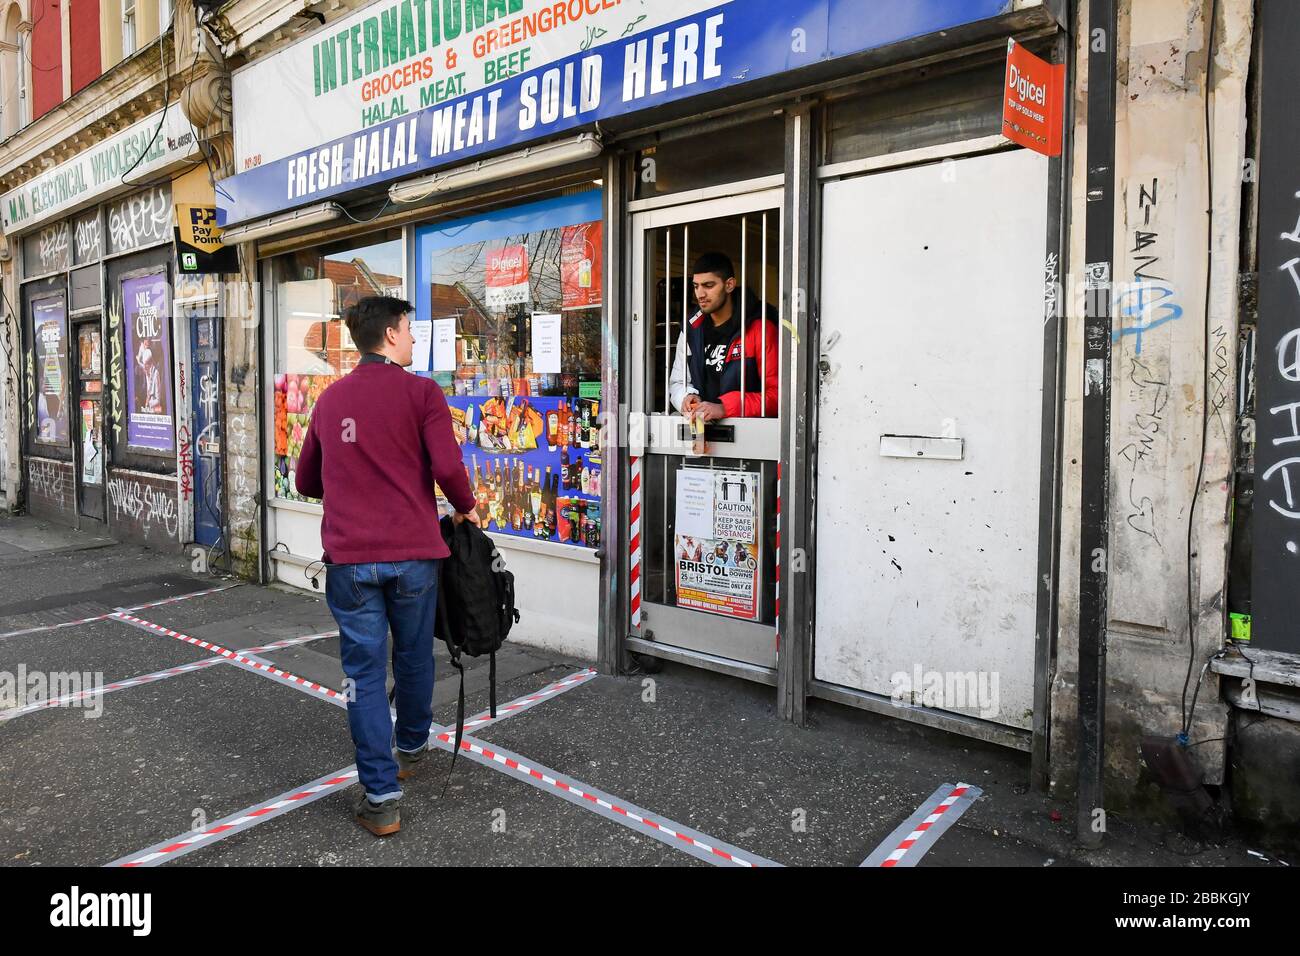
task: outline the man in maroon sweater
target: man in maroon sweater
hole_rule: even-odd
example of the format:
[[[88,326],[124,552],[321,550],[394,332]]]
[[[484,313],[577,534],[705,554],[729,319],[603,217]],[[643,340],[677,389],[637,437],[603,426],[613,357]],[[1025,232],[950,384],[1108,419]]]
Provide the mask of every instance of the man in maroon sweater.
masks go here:
[[[478,522],[475,500],[454,435],[446,399],[435,382],[403,371],[412,363],[411,304],[392,297],[369,297],[348,312],[347,325],[363,359],[351,373],[328,387],[316,402],[296,468],[298,493],[323,500],[322,540],[327,571],[326,601],[339,626],[342,664],[350,683],[348,717],[363,794],[356,808],[357,822],[382,837],[400,830],[400,785],[426,751],[432,722],[433,636],[440,563],[449,553],[440,533],[435,482],[456,510],[453,520]],[[396,690],[396,756],[390,749],[393,727],[386,695],[387,634],[391,625],[393,637],[392,665]]]

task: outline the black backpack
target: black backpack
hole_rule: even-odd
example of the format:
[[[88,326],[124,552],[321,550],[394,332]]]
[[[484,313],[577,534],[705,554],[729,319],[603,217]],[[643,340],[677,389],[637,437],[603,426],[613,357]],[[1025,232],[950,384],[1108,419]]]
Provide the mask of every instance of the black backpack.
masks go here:
[[[442,565],[435,621],[435,636],[447,644],[453,666],[460,672],[460,687],[453,764],[462,742],[465,714],[464,668],[460,659],[462,653],[473,657],[490,656],[490,714],[496,718],[496,677],[495,654],[505,641],[512,626],[521,619],[515,606],[514,575],[507,570],[495,545],[484,531],[467,521],[456,523],[446,515],[440,522],[441,533],[451,553]]]

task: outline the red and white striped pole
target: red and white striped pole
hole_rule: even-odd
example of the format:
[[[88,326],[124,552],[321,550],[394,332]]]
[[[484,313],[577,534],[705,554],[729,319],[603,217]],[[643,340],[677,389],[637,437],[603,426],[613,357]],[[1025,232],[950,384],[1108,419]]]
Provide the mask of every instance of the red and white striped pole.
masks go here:
[[[629,569],[631,625],[635,630],[640,628],[641,615],[641,459],[636,457],[630,457],[630,489],[631,499],[629,516],[630,520],[629,541],[630,560]]]

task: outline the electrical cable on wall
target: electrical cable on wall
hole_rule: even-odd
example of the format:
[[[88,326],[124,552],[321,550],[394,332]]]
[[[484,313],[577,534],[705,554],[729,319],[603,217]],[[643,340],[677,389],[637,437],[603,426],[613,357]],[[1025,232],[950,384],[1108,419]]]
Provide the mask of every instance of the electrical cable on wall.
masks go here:
[[[171,33],[174,25],[176,10],[174,5],[166,31],[160,31],[158,40],[160,62],[162,67],[164,83],[163,96],[163,109],[157,126],[148,144],[129,168],[122,173],[120,181],[123,185],[136,186],[147,185],[143,183],[129,183],[126,178],[143,160],[150,152],[155,144],[165,122],[170,105],[170,70],[164,57],[164,42],[167,35]]]
[[[1200,452],[1197,473],[1188,518],[1186,545],[1186,579],[1189,658],[1182,694],[1183,723],[1178,740],[1186,747],[1194,714],[1197,694],[1193,695],[1191,709],[1187,704],[1187,693],[1196,661],[1195,628],[1196,622],[1192,549],[1196,508],[1201,493],[1208,442],[1209,372],[1210,344],[1210,304],[1213,258],[1213,223],[1214,184],[1210,110],[1211,80],[1215,51],[1218,0],[1211,0],[1209,14],[1210,19],[1205,74],[1204,101],[1205,156],[1207,195],[1207,254],[1204,305],[1204,320],[1203,390]],[[1229,478],[1230,494],[1232,482],[1230,474]]]

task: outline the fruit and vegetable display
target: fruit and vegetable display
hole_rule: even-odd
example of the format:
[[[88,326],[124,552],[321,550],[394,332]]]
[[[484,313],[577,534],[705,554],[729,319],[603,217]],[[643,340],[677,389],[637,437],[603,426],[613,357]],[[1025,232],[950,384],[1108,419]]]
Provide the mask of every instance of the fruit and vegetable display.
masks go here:
[[[310,501],[297,493],[294,482],[296,464],[304,442],[312,410],[321,393],[341,376],[283,373],[275,375],[275,418],[274,433],[276,464],[275,471],[275,488],[277,497],[293,500]]]

